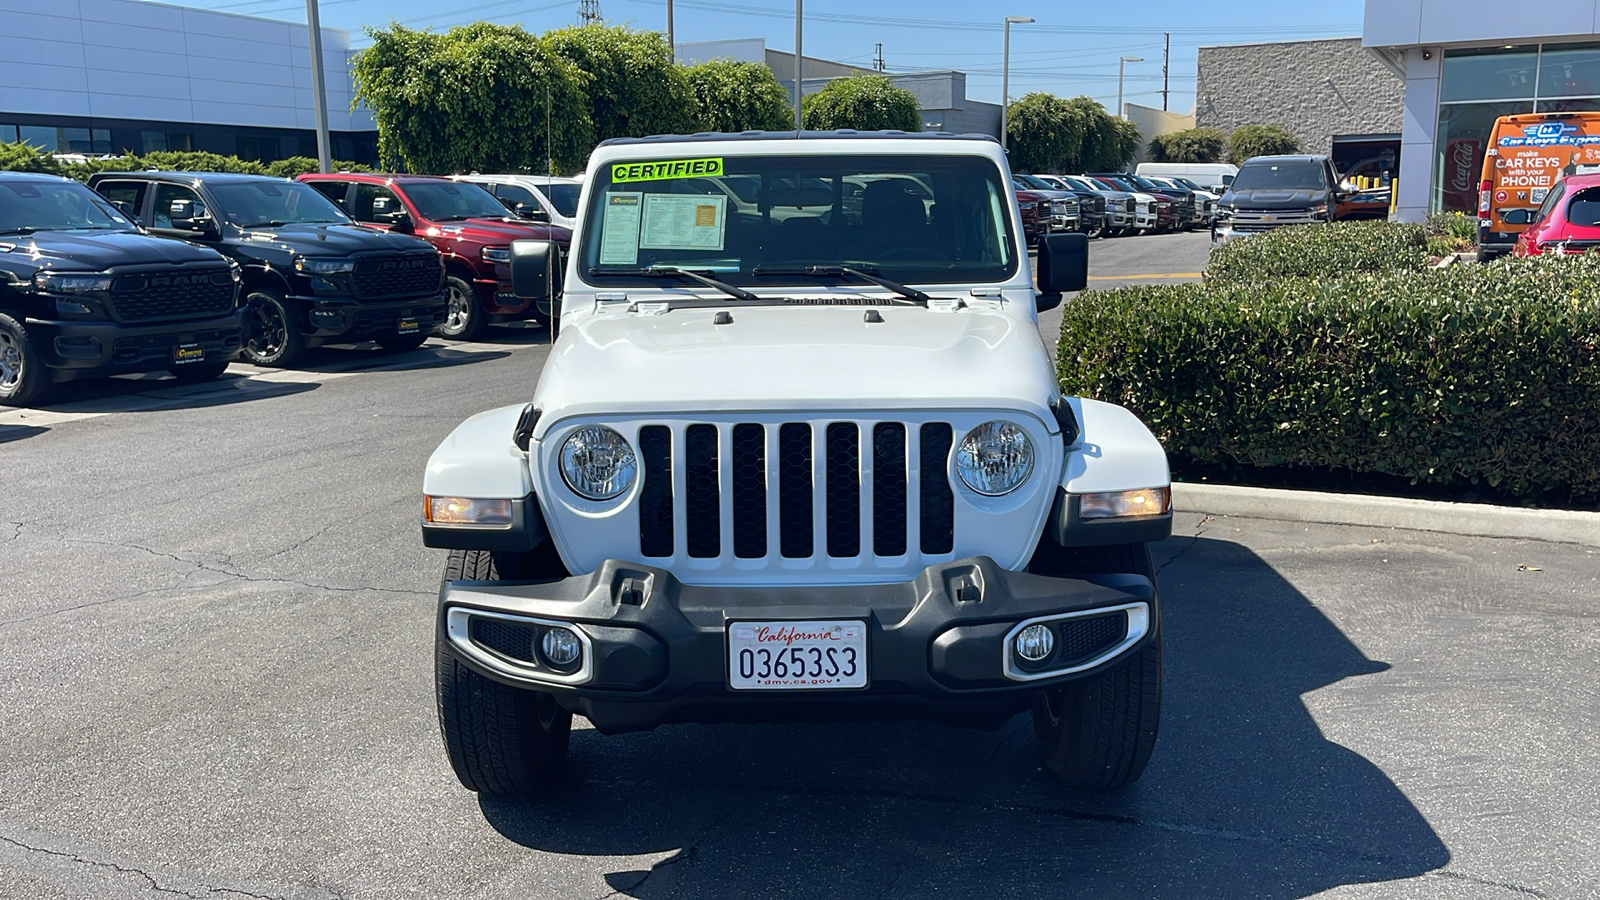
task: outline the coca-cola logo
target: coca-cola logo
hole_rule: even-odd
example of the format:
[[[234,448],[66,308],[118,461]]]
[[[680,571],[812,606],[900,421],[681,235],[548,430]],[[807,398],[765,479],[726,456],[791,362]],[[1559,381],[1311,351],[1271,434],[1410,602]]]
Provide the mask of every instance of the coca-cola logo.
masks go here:
[[[1472,173],[1474,168],[1476,143],[1468,141],[1458,141],[1453,144],[1451,150],[1453,170],[1450,186],[1451,190],[1458,192],[1465,192],[1473,189]]]

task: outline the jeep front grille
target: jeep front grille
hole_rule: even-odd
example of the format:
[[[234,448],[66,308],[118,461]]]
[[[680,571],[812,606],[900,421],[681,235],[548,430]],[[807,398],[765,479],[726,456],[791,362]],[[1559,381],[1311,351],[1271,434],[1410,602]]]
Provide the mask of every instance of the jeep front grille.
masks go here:
[[[352,284],[356,298],[368,300],[397,299],[438,293],[441,287],[441,270],[438,256],[434,253],[394,253],[363,256],[355,263]]]
[[[235,285],[228,268],[210,268],[206,269],[178,269],[120,274],[113,278],[110,295],[111,311],[114,318],[124,322],[142,322],[228,314],[235,306]]]
[[[954,432],[948,423],[928,423],[912,429],[902,422],[833,422],[811,423],[690,424],[677,431],[665,425],[643,425],[638,434],[644,473],[638,508],[640,551],[647,560],[675,555],[675,519],[683,517],[685,553],[691,559],[717,558],[729,550],[737,559],[810,559],[820,549],[833,559],[857,558],[869,549],[873,557],[905,557],[910,551],[913,520],[921,554],[938,555],[953,552],[954,499],[946,472]],[[682,496],[676,496],[672,477],[675,464],[684,471]],[[864,524],[870,522],[870,548],[864,545]]]

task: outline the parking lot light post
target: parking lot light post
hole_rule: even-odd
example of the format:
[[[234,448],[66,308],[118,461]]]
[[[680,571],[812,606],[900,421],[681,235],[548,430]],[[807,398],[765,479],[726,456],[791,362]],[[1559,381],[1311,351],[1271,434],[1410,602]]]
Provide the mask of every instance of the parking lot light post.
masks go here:
[[[1013,16],[1007,16],[1004,20],[1001,114],[1000,131],[1000,139],[1003,150],[1007,145],[1007,117],[1009,98],[1009,36],[1011,24],[1029,24],[1036,21],[1031,17]]]
[[[1126,118],[1123,107],[1123,80],[1126,62],[1142,62],[1144,58],[1127,56],[1121,56],[1119,62],[1118,91],[1117,110],[1116,115],[1120,118]]]
[[[317,139],[319,172],[328,174],[331,170],[331,152],[324,78],[318,0],[306,0],[307,10],[314,117]]]
[[[802,130],[803,63],[802,42],[802,8],[803,0],[796,0],[795,9],[795,49],[794,72],[794,110],[795,129],[798,135]]]

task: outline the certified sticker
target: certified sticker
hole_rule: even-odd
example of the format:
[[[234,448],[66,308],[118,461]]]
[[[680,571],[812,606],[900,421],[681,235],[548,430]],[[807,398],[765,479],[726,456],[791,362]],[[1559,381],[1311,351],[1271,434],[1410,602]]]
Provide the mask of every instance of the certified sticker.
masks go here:
[[[619,183],[684,178],[718,176],[723,174],[723,160],[719,158],[704,158],[646,162],[624,163],[615,164],[612,169],[612,183]]]

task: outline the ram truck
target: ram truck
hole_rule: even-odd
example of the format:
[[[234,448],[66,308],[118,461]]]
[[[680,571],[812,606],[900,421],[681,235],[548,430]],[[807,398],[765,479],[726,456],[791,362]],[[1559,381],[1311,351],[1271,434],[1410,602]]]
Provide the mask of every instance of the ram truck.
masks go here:
[[[1156,741],[1162,686],[1161,614],[1149,545],[1171,534],[1170,477],[1162,445],[1128,409],[1061,393],[1036,317],[1087,283],[1087,238],[1045,234],[1031,262],[1004,152],[994,139],[925,133],[790,133],[611,139],[592,156],[566,272],[560,332],[528,402],[473,415],[445,439],[426,465],[421,526],[425,545],[449,550],[436,613],[436,702],[444,745],[459,782],[480,793],[536,795],[561,776],[574,714],[606,735],[683,722],[808,722],[916,718],[994,730],[1029,711],[1043,764],[1069,786],[1120,787],[1140,777]],[[552,289],[559,250],[546,241],[512,243],[513,290],[535,300]],[[738,205],[715,182],[737,180],[752,200]]]

